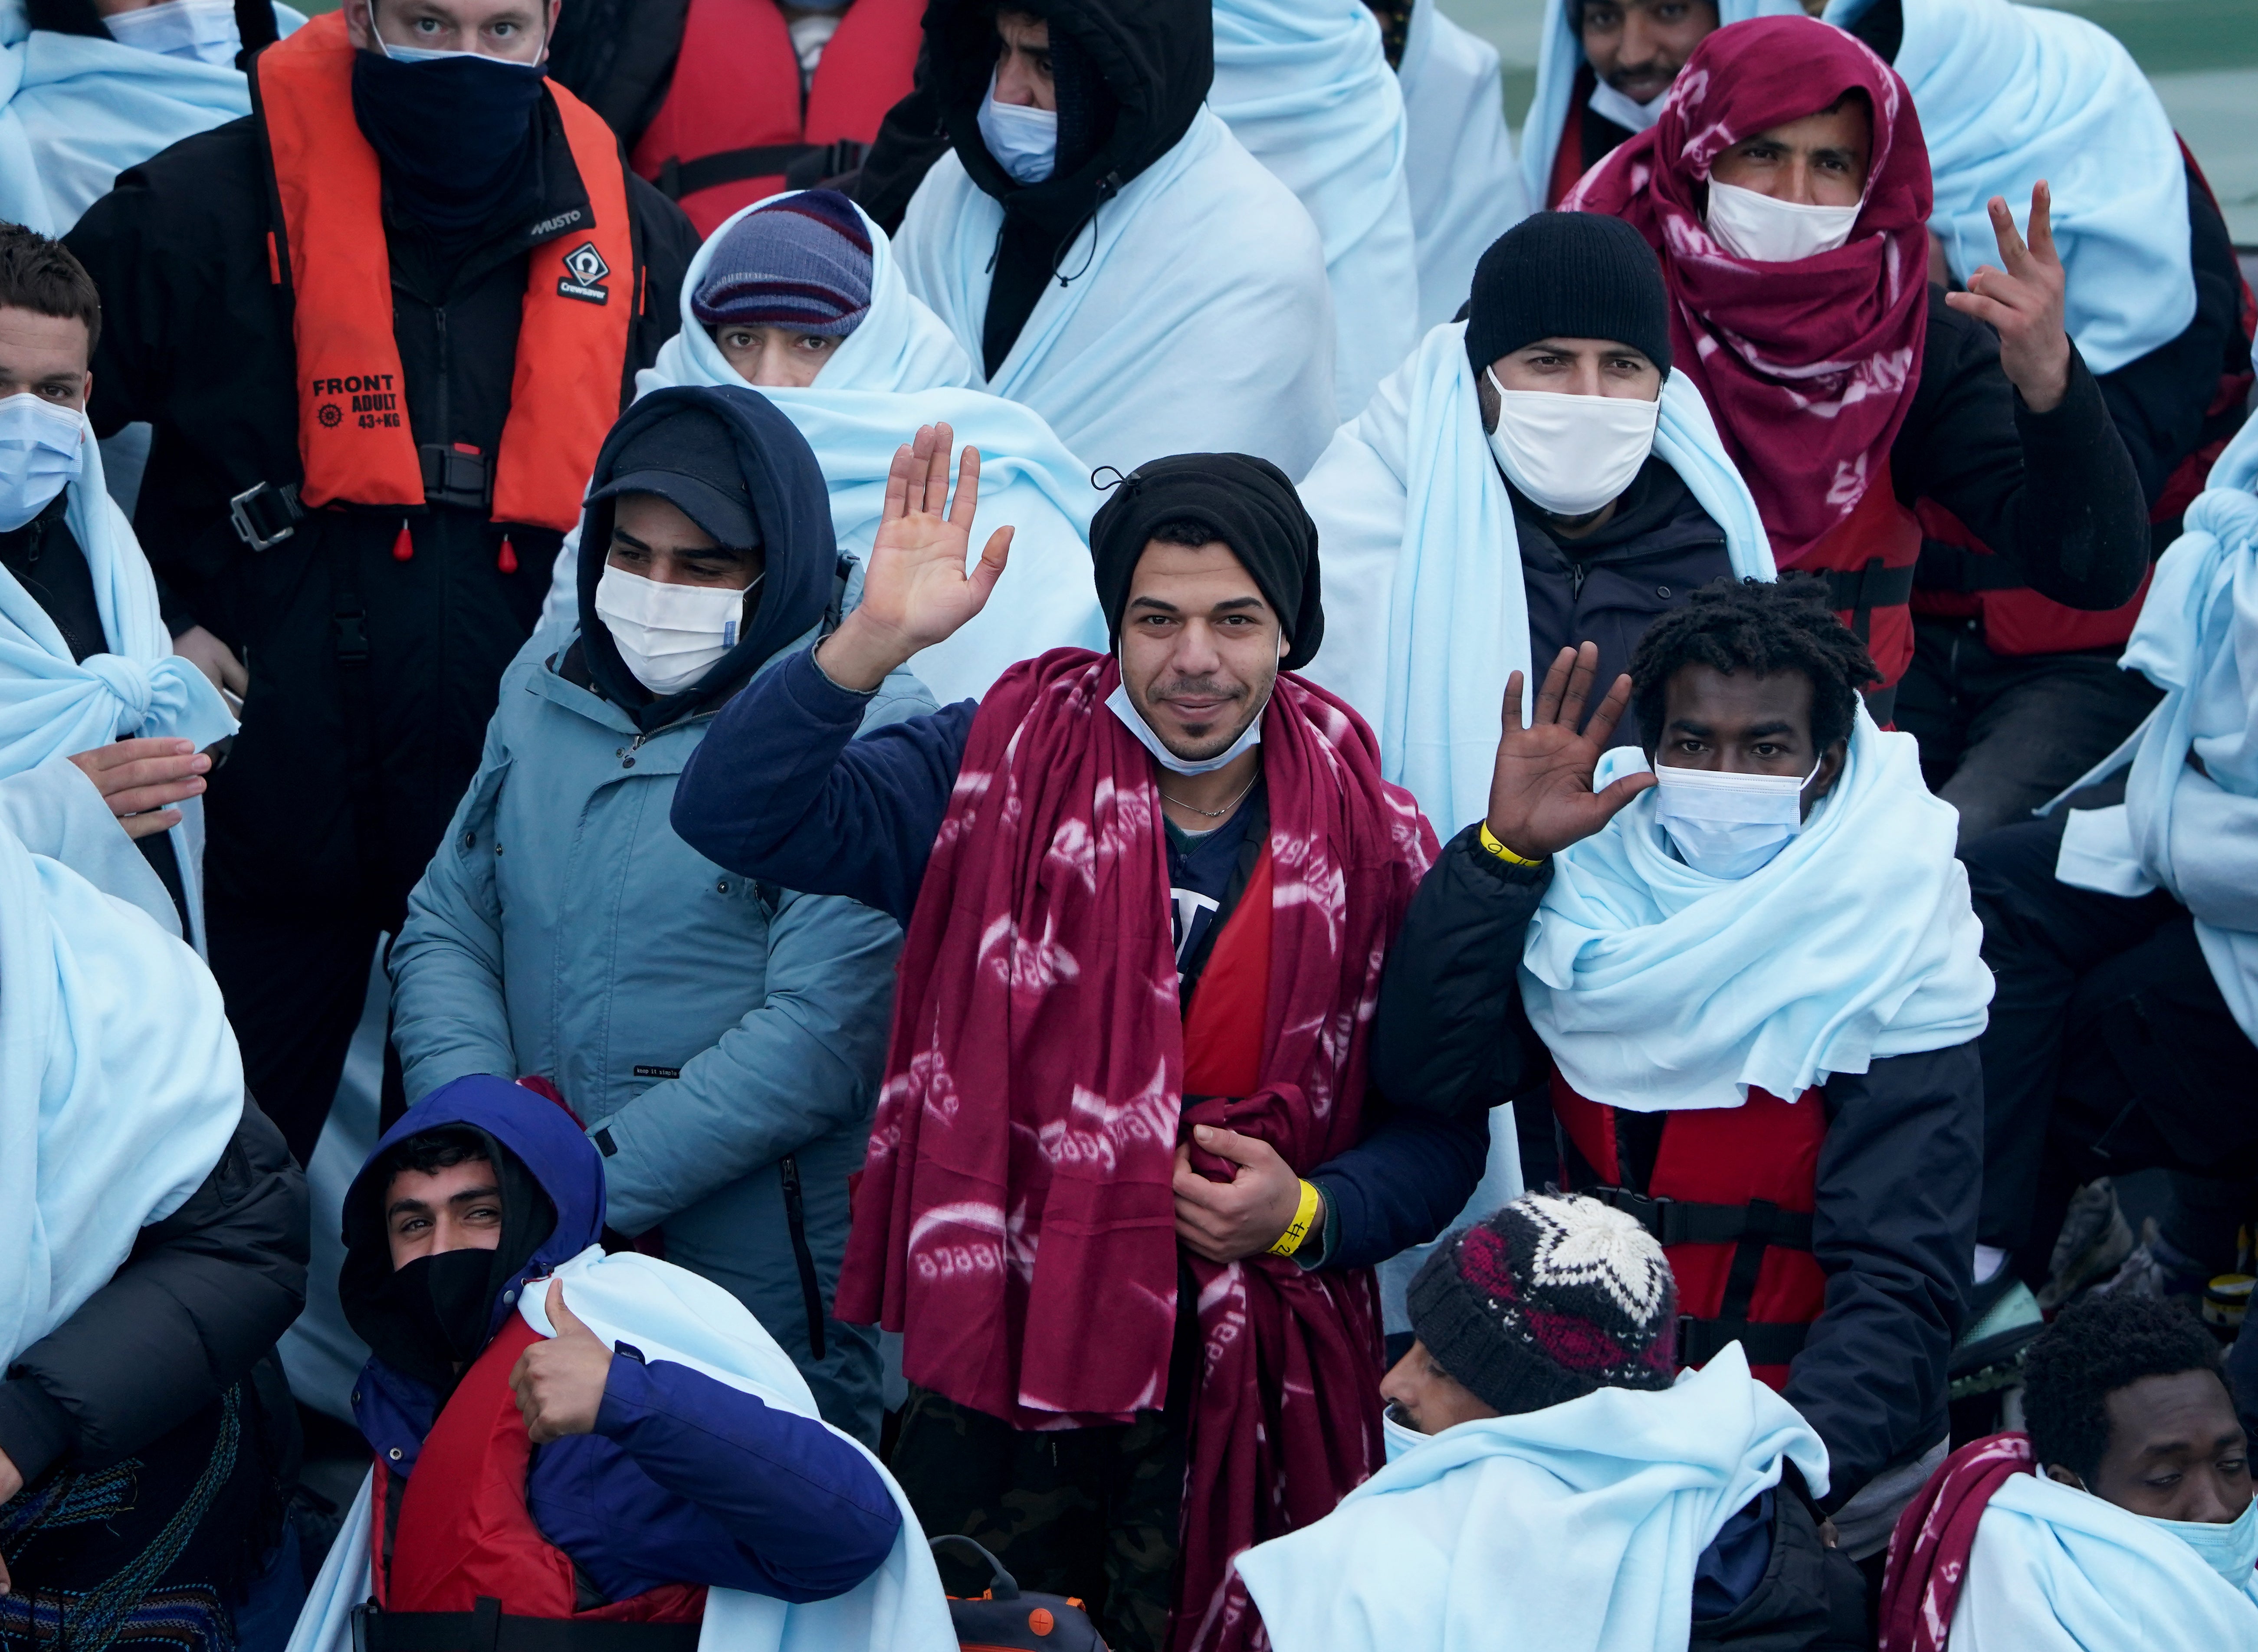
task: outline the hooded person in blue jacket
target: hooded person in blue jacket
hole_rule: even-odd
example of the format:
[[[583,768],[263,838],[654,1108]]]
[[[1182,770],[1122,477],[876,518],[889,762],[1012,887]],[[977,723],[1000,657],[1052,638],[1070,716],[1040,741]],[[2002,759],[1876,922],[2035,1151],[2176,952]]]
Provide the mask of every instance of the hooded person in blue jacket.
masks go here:
[[[905,1525],[888,1479],[868,1453],[771,1388],[772,1397],[590,1328],[559,1299],[567,1282],[590,1321],[601,1321],[602,1272],[622,1263],[643,1278],[649,1324],[614,1326],[649,1339],[696,1340],[710,1362],[728,1345],[776,1354],[729,1298],[659,1262],[596,1255],[607,1189],[603,1157],[564,1109],[529,1088],[489,1075],[454,1081],[408,1112],[381,1139],[345,1195],[341,1295],[348,1320],[373,1351],[351,1398],[375,1470],[300,1625],[298,1641],[322,1645],[334,1599],[373,1597],[351,1637],[373,1652],[452,1643],[453,1614],[499,1610],[499,1641],[567,1651],[586,1620],[597,1619],[603,1652],[648,1643],[652,1652],[688,1652],[714,1590],[796,1603],[824,1601],[854,1591],[894,1557]],[[701,1336],[683,1338],[701,1291],[710,1292]],[[533,1328],[532,1304],[545,1300],[550,1338]],[[561,1620],[545,1639],[527,1633],[526,1619]]]
[[[717,713],[749,682],[834,623],[851,565],[836,555],[827,492],[812,452],[788,419],[752,389],[690,387],[655,391],[622,416],[599,456],[582,527],[577,630],[536,639],[506,673],[478,772],[421,884],[391,958],[396,1042],[411,1102],[471,1073],[540,1076],[557,1086],[601,1153],[609,1200],[600,1218],[623,1234],[659,1235],[667,1258],[735,1293],[799,1366],[828,1421],[875,1444],[880,1414],[876,1335],[827,1314],[849,1231],[848,1177],[860,1167],[883,1057],[899,928],[891,917],[845,898],[806,895],[735,874],[691,849],[668,824],[677,779]],[[873,699],[864,728],[928,709],[930,698],[905,673]]]

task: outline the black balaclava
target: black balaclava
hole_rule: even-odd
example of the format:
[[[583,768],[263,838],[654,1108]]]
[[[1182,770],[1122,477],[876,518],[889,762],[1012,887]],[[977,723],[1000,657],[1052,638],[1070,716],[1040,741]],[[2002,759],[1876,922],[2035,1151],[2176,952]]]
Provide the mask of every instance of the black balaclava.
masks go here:
[[[517,1156],[475,1125],[451,1123],[435,1128],[477,1138],[494,1170],[502,1205],[501,1243],[494,1250],[462,1250],[417,1259],[394,1271],[391,1263],[382,1207],[389,1176],[357,1184],[343,1214],[346,1255],[340,1274],[339,1296],[349,1327],[389,1365],[443,1393],[451,1392],[458,1376],[455,1367],[473,1358],[488,1339],[497,1295],[526,1264],[554,1230],[557,1214],[549,1196]]]
[[[1315,658],[1324,636],[1317,529],[1284,474],[1266,459],[1238,453],[1196,453],[1150,460],[1118,483],[1092,521],[1090,539],[1097,596],[1109,629],[1109,646],[1116,646],[1135,570],[1155,529],[1171,521],[1203,523],[1232,550],[1279,616],[1291,644],[1280,668],[1296,671]]]
[[[354,53],[351,84],[353,110],[359,129],[380,157],[395,209],[445,240],[461,240],[486,229],[515,228],[540,195],[542,154],[537,108],[546,91],[545,68],[468,53],[415,63],[394,59],[378,49]],[[368,8],[373,31],[373,0],[347,0]]]
[[[1672,365],[1668,297],[1657,256],[1638,232],[1621,218],[1588,213],[1552,211],[1532,214],[1493,243],[1476,265],[1466,315],[1466,351],[1477,376],[1495,360],[1535,341],[1551,337],[1612,339],[1635,346],[1666,375]]]

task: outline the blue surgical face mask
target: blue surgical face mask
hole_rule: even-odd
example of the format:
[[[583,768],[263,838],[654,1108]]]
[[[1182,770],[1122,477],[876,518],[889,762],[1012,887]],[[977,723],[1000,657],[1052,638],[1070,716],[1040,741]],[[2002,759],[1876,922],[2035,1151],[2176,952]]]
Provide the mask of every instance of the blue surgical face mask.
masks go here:
[[[161,55],[221,67],[232,67],[240,46],[232,0],[165,0],[160,4],[113,14],[103,19],[111,37],[119,43]]]
[[[82,413],[25,392],[0,398],[0,531],[13,531],[40,514],[64,488],[81,475],[84,460],[84,422]]]
[[[1802,829],[1801,793],[1818,769],[1816,762],[1811,773],[1802,777],[1722,773],[1657,764],[1656,816],[1684,863],[1697,871],[1724,880],[1745,878],[1771,862]]]
[[[1058,117],[1056,112],[1028,106],[998,103],[995,96],[996,82],[992,71],[991,82],[977,115],[978,130],[991,155],[1019,184],[1032,185],[1050,178],[1055,167],[1058,145]]]
[[[2143,1517],[2186,1542],[2220,1577],[2238,1590],[2247,1591],[2258,1569],[2258,1499],[2254,1499],[2233,1521],[2226,1523],[2187,1522],[2151,1516]]]
[[[1396,1406],[1391,1404],[1384,1408],[1382,1419],[1386,1460],[1392,1463],[1426,1442],[1431,1437],[1398,1420]]]

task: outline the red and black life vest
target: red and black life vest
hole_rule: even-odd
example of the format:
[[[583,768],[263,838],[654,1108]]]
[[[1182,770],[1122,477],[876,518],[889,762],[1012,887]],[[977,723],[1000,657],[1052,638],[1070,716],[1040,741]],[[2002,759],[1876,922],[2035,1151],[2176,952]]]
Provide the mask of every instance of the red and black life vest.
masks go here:
[[[695,1652],[707,1592],[704,1587],[673,1583],[584,1611],[579,1609],[579,1587],[571,1557],[543,1538],[529,1509],[527,1483],[533,1446],[509,1385],[509,1374],[522,1351],[542,1338],[515,1313],[462,1378],[433,1425],[403,1490],[380,1458],[373,1481],[372,1563],[373,1600],[357,1625],[357,1652]]]
[[[1910,606],[1922,535],[1918,519],[1895,495],[1889,461],[1885,456],[1857,507],[1790,565],[1795,571],[1821,573],[1828,580],[1838,616],[1866,644],[1883,678],[1880,687],[1870,693],[1869,701],[1878,721],[1887,724],[1895,687],[1910,665],[1914,646]]]
[[[1826,1278],[1811,1250],[1817,1165],[1827,1128],[1822,1100],[1815,1088],[1791,1103],[1752,1087],[1742,1107],[1637,1114],[1591,1101],[1573,1090],[1555,1073],[1551,1095],[1563,1136],[1562,1179],[1571,1191],[1596,1197],[1640,1220],[1665,1248],[1679,1294],[1678,1367],[1699,1367],[1733,1342],[1741,1342],[1755,1376],[1778,1390],[1824,1306]],[[1627,1138],[1632,1132],[1649,1132],[1653,1163],[1643,1174]]]
[[[890,109],[910,92],[921,39],[922,0],[855,0],[825,47],[805,98],[799,64],[783,12],[774,0],[690,0],[679,54],[667,96],[630,157],[636,170],[680,204],[703,238],[734,212],[786,187],[785,174],[796,160],[833,151],[817,168],[819,177],[853,169]]]
[[[2077,609],[2047,598],[2024,583],[2020,572],[2000,559],[1948,509],[1926,498],[1918,506],[1925,545],[1912,611],[1922,618],[1980,620],[1985,645],[1998,655],[2023,656],[2123,646],[2136,624],[2154,571],[2145,574],[2134,597],[2119,608],[2098,612]],[[2152,525],[2178,519],[2206,485],[2211,467],[2233,435],[2252,389],[2251,348],[2258,331],[2258,300],[2245,280],[2241,282],[2237,329],[2230,342],[2230,364],[2224,367],[2205,414],[2205,430],[2214,434],[2180,461],[2150,512]],[[2217,205],[2216,196],[2183,139],[2180,147],[2191,182]],[[2151,545],[2152,556],[2169,547],[2160,544]]]

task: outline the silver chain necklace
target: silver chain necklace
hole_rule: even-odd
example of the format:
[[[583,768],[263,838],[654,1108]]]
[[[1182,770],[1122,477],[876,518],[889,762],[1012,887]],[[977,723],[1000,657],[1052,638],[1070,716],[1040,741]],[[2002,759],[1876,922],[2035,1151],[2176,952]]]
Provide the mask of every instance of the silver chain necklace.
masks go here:
[[[1228,815],[1251,792],[1253,786],[1261,777],[1259,765],[1255,773],[1239,794],[1220,808],[1211,810],[1201,808],[1175,798],[1155,787],[1164,801],[1206,818],[1219,819]]]

